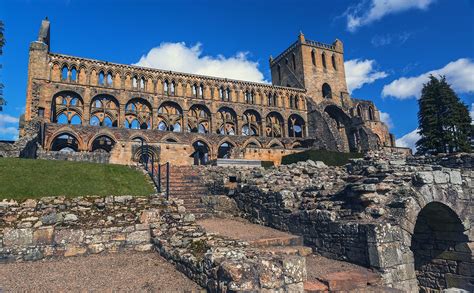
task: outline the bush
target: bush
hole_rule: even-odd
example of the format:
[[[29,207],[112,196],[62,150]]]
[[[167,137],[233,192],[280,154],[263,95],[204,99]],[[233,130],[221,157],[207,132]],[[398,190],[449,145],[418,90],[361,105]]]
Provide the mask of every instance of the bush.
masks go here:
[[[303,152],[287,155],[282,158],[282,164],[286,165],[310,159],[314,161],[321,161],[330,166],[341,166],[347,164],[349,161],[349,159],[356,158],[362,158],[364,154],[358,153],[347,153],[331,151],[323,150],[308,150]]]
[[[274,162],[272,161],[262,161],[261,163],[262,167],[266,168],[264,169],[270,168],[274,166]]]

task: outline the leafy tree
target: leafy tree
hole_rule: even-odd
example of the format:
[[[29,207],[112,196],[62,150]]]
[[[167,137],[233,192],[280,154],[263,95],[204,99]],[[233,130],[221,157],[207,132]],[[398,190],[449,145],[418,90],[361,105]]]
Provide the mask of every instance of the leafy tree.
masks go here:
[[[3,47],[5,43],[4,33],[4,26],[3,21],[0,20],[0,55],[4,54],[3,53]],[[2,83],[0,83],[0,111],[4,110],[3,109],[3,105],[6,105],[6,102],[3,97],[3,87],[4,87]],[[2,67],[0,63],[0,70],[1,68]]]
[[[439,79],[431,75],[428,83],[424,84],[421,97],[418,102],[419,106],[418,118],[419,122],[419,133],[422,138],[416,143],[417,147],[417,153],[422,154],[452,153],[455,152],[470,152],[471,118],[467,106],[461,101],[442,75]]]

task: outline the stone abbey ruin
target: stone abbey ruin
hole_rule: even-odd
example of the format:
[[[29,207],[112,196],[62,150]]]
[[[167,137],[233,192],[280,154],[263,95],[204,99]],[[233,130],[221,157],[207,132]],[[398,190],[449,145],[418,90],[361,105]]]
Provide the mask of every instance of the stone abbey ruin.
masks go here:
[[[144,140],[149,146],[149,151],[161,162],[169,162],[174,165],[200,164],[219,158],[250,159],[273,161],[278,164],[282,156],[310,148],[319,148],[344,152],[353,151],[364,151],[394,146],[394,138],[380,119],[378,110],[372,102],[354,99],[348,93],[345,77],[342,41],[337,40],[331,45],[306,40],[301,34],[296,42],[277,57],[270,60],[273,85],[188,74],[112,63],[54,53],[50,52],[50,23],[46,20],[42,23],[38,40],[31,43],[26,103],[25,122],[37,119],[43,122],[44,128],[40,143],[45,151],[57,152],[66,151],[83,153],[68,156],[88,156],[84,153],[105,152],[111,163],[128,164],[139,159],[139,143]]]
[[[278,57],[270,59],[273,85],[239,81],[123,65],[49,53],[49,21],[42,22],[38,41],[31,43],[25,119],[20,139],[13,144],[0,144],[0,155],[46,159],[86,161],[132,165],[149,175],[141,163],[144,154],[155,158],[154,165],[146,165],[154,171],[168,161],[168,174],[153,174],[150,178],[157,186],[155,194],[139,197],[123,195],[70,197],[62,196],[0,201],[0,263],[28,261],[126,251],[155,251],[208,292],[444,292],[474,292],[474,155],[470,154],[415,156],[394,146],[394,138],[380,120],[378,111],[372,102],[354,99],[348,95],[344,73],[342,42],[327,45],[307,40],[302,36]],[[322,149],[343,152],[363,152],[363,158],[351,159],[344,166],[329,166],[319,161],[301,161],[288,165],[280,164],[283,156],[308,149]],[[276,166],[267,168],[241,165],[246,161],[274,161]],[[224,165],[224,161],[241,163]]]

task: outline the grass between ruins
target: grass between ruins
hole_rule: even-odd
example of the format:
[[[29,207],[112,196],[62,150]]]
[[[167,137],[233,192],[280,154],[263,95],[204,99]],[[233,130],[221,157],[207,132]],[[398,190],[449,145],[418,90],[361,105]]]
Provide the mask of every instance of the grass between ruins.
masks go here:
[[[70,197],[94,195],[102,196],[113,195],[126,195],[141,196],[148,195],[154,192],[151,183],[146,176],[137,170],[125,166],[109,164],[102,164],[79,162],[44,160],[21,159],[13,158],[0,158],[0,199],[18,199],[35,198],[47,196],[63,196]]]

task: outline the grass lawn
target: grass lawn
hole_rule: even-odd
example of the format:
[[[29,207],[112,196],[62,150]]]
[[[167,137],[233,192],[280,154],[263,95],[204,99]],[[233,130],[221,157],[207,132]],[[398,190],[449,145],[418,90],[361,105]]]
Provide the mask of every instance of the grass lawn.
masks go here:
[[[46,196],[55,196],[62,195],[68,197],[95,195],[103,196],[110,195],[148,195],[154,192],[152,185],[142,173],[126,166],[107,164],[101,164],[81,162],[24,159],[12,158],[0,158],[0,200],[5,198],[14,199],[36,198]]]

